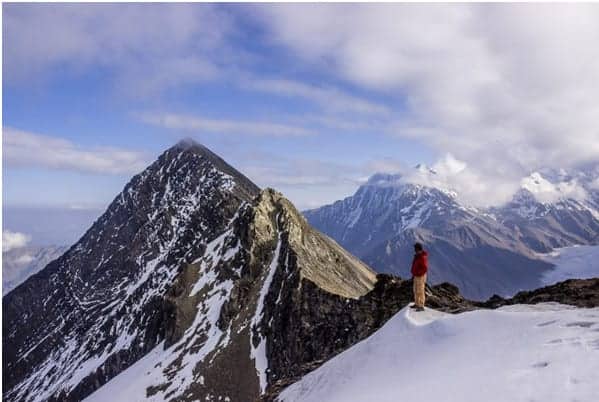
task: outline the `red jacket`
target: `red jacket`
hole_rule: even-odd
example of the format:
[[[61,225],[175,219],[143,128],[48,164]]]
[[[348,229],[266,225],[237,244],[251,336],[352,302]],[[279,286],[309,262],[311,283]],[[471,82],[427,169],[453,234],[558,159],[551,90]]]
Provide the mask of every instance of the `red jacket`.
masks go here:
[[[427,273],[428,267],[428,255],[426,251],[421,252],[416,254],[415,253],[414,258],[412,263],[411,272],[413,276],[422,276]]]

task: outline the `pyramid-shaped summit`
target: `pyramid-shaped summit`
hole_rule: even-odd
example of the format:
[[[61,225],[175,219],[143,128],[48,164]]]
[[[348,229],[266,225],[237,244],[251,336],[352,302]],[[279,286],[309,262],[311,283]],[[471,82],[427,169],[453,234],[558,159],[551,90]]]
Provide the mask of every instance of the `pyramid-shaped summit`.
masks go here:
[[[373,289],[376,274],[330,239],[312,229],[288,200],[274,190],[261,190],[248,179],[200,143],[184,141],[165,151],[155,162],[129,182],[104,213],[66,253],[3,298],[4,399],[8,401],[41,401],[120,400],[218,400],[249,401],[266,394],[274,383],[301,374],[308,363],[328,357],[364,336],[368,331],[347,332],[348,326],[368,325],[349,314],[342,329],[336,321],[337,314],[348,314],[346,300],[358,299]]]
[[[244,176],[206,148],[196,143],[183,147],[179,143],[165,152],[143,172],[133,177],[104,213],[74,246],[58,259],[3,298],[4,371],[3,382],[8,400],[30,400],[24,396],[37,395],[33,400],[79,400],[152,349],[166,336],[167,326],[164,298],[184,264],[200,257],[207,243],[222,233],[242,204],[250,202],[258,195],[260,189]]]
[[[237,184],[254,196],[260,189],[245,176],[204,145],[190,138],[186,138],[181,140],[168,150],[164,154],[175,155],[181,154],[189,156],[201,157],[206,163],[210,164],[219,171],[232,177]]]

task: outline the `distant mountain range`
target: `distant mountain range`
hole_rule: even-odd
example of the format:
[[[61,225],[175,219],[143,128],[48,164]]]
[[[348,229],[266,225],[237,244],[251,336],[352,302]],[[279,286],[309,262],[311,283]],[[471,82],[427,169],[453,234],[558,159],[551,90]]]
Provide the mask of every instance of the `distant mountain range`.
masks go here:
[[[511,202],[499,208],[494,208],[490,210],[504,226],[508,227],[516,236],[534,250],[540,252],[547,252],[557,247],[562,247],[577,244],[599,244],[599,187],[595,188],[595,181],[599,176],[598,172],[596,177],[580,174],[575,178],[569,175],[562,177],[552,175],[554,180],[566,183],[576,180],[577,184],[586,192],[587,196],[583,199],[577,199],[566,197],[560,197],[551,201],[540,201],[537,194],[545,188],[556,186],[539,172],[535,172],[525,179],[523,187],[516,193]]]
[[[2,253],[2,294],[6,294],[28,278],[42,269],[49,263],[60,256],[67,250],[66,246],[25,246],[9,250]]]
[[[206,147],[191,141],[182,141],[166,151],[140,174],[135,175],[76,244],[3,296],[3,400],[8,402],[201,401],[275,401],[281,390],[375,332],[412,300],[412,282],[374,271],[327,235],[317,232],[284,196],[273,189],[261,189]],[[382,271],[402,272],[411,258],[411,245],[415,239],[424,241],[431,252],[431,277],[435,283],[449,277],[469,294],[481,296],[491,292],[508,293],[519,287],[534,287],[551,265],[539,259],[526,236],[514,236],[514,231],[496,211],[483,211],[462,206],[452,192],[403,183],[398,176],[376,175],[352,197],[306,216],[335,228],[333,235]],[[596,306],[597,279],[583,282],[568,282],[515,297],[521,302],[556,301],[584,306]],[[444,283],[428,287],[427,307],[454,313],[509,304],[513,301],[495,297],[483,304],[465,299],[454,284]],[[584,239],[584,229],[576,225],[576,235]],[[574,231],[573,226],[562,224],[561,229]]]
[[[577,244],[599,244],[599,191],[595,186],[597,169],[575,175],[554,174],[554,180],[568,183],[574,181],[588,193],[585,201],[560,197],[553,201],[538,201],[537,193],[560,189],[537,171],[523,181],[523,188],[516,193],[512,201],[499,208],[482,209],[461,205],[455,192],[403,182],[401,175],[375,174],[351,196],[326,206],[303,212],[310,224],[333,238],[350,251],[378,271],[409,277],[413,242],[422,241],[430,252],[430,279],[434,284],[446,281],[457,284],[465,296],[476,299],[485,299],[494,294],[511,295],[522,289],[530,289],[540,286],[542,274],[552,266],[538,257],[538,253],[549,252],[554,248]]]

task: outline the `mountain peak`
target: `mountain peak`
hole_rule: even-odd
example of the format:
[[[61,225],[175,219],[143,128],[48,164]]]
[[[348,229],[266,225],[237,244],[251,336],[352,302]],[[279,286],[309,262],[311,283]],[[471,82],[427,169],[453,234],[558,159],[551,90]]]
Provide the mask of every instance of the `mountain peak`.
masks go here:
[[[188,152],[199,155],[206,156],[217,159],[222,159],[215,153],[206,146],[190,137],[187,137],[182,139],[170,148],[165,151],[165,154],[177,155]]]
[[[194,147],[203,147],[203,145],[197,141],[190,137],[184,137],[176,143],[173,147],[174,148],[183,150],[188,149]]]
[[[371,289],[375,281],[375,274],[370,268],[352,256],[331,239],[314,230],[308,223],[302,214],[282,194],[275,190],[268,188],[261,192],[257,199],[253,226],[254,238],[265,238],[272,234],[283,230],[286,234],[286,240],[295,253],[298,259],[302,261],[300,268],[301,275],[325,291],[345,297],[354,298],[361,296]],[[329,265],[329,261],[335,261],[334,265]]]
[[[399,184],[401,178],[401,174],[397,174],[377,172],[375,173],[367,180],[366,185],[377,186],[389,186],[395,184]]]
[[[152,172],[160,174],[171,174],[183,176],[182,180],[189,180],[189,176],[194,176],[204,174],[211,168],[223,174],[236,184],[239,189],[244,192],[247,198],[252,198],[261,191],[255,184],[239,171],[224,160],[217,154],[204,145],[189,137],[181,140],[173,146],[165,151],[155,162],[142,173]]]
[[[437,171],[433,168],[425,164],[420,163],[415,166],[414,165],[414,169],[421,173],[427,174],[431,174],[436,175],[437,173]]]
[[[534,194],[542,192],[553,192],[555,189],[553,184],[549,181],[539,172],[535,171],[528,176],[522,179],[521,183],[521,187],[526,190]]]

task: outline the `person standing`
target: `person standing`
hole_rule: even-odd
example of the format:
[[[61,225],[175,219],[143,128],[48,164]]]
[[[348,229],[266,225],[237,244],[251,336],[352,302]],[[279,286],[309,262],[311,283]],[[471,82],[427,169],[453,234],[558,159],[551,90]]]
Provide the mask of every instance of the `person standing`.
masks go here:
[[[413,279],[413,283],[414,303],[411,307],[419,311],[424,311],[425,299],[425,289],[428,267],[428,253],[423,249],[423,245],[420,243],[415,243],[414,248],[415,254],[412,263],[411,272]]]

